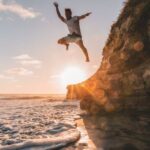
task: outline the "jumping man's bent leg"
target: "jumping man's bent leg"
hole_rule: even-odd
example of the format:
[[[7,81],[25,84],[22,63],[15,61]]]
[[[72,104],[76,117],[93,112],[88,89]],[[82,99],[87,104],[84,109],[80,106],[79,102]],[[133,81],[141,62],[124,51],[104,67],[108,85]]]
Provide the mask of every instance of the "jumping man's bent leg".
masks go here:
[[[89,62],[90,61],[89,58],[87,50],[84,45],[82,40],[79,41],[75,43],[82,49],[82,50],[86,58],[86,62]]]
[[[69,48],[69,44],[66,39],[66,37],[62,38],[58,40],[58,44],[61,44],[66,46],[66,50],[70,49]]]

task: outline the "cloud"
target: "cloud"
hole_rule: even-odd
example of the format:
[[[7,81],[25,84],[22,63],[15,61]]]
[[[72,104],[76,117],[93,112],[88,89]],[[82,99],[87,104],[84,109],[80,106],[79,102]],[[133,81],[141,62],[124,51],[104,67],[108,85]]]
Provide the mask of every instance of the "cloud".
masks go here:
[[[3,79],[5,76],[1,74],[0,75],[0,79]]]
[[[23,68],[19,67],[21,68],[12,68],[6,71],[6,73],[10,75],[21,76],[28,76],[33,75],[33,71]]]
[[[0,79],[8,79],[13,80],[14,78],[9,76],[3,75],[5,74],[0,74]]]
[[[35,66],[40,65],[41,65],[41,61],[37,60],[23,60],[19,62],[23,65],[27,65],[25,66],[30,65],[37,65]]]
[[[38,15],[39,17],[39,13],[36,12],[30,9],[25,8],[21,5],[14,2],[14,3],[7,4],[2,1],[4,0],[1,0],[0,3],[0,12],[10,12],[15,14],[24,19],[28,19],[28,18],[32,19],[37,17]]]
[[[7,81],[5,80],[9,81],[14,82],[16,83],[18,80],[13,77],[14,76],[4,74],[0,74],[0,80],[3,81]]]
[[[62,76],[58,75],[52,75],[51,74],[50,79],[60,78]]]
[[[18,60],[28,60],[33,58],[31,57],[27,54],[23,54],[18,56],[13,57],[13,59]]]
[[[27,54],[23,54],[18,56],[13,57],[14,61],[15,60],[19,63],[24,66],[31,66],[36,67],[40,67],[42,63],[41,61],[33,58]]]

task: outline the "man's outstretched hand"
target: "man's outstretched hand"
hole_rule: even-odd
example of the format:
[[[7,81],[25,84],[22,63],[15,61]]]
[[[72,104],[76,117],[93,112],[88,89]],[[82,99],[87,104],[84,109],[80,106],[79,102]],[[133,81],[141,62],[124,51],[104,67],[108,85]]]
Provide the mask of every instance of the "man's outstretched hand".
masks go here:
[[[90,12],[85,15],[88,16],[92,14],[92,12]]]
[[[90,11],[89,13],[87,13],[83,15],[79,16],[80,21],[82,19],[83,19],[92,14]]]
[[[58,7],[59,6],[57,2],[55,2],[53,3],[55,7]]]

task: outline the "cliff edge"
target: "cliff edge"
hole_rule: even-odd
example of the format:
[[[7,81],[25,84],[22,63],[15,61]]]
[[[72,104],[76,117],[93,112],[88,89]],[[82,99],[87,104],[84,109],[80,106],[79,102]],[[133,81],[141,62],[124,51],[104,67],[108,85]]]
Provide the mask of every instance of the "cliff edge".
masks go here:
[[[93,76],[87,80],[81,83],[74,85],[69,85],[68,88],[67,99],[79,99],[81,100],[80,104],[81,108],[91,113],[97,113],[101,111],[105,111],[109,112],[128,109],[135,109],[139,110],[144,109],[149,109],[150,107],[149,98],[150,100],[150,0],[128,0],[125,5],[117,21],[112,26],[109,37],[103,50],[103,58],[99,68]]]

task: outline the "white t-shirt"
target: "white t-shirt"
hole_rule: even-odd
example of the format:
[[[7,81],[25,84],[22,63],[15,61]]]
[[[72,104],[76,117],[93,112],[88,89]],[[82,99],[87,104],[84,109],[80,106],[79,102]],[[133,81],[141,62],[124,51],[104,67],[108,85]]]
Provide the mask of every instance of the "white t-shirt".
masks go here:
[[[65,23],[67,24],[70,34],[77,33],[75,34],[81,35],[81,33],[79,21],[79,17],[75,16],[73,17],[69,20],[66,20]]]

